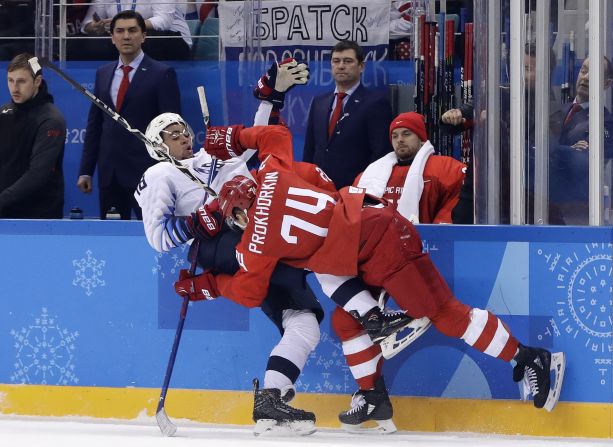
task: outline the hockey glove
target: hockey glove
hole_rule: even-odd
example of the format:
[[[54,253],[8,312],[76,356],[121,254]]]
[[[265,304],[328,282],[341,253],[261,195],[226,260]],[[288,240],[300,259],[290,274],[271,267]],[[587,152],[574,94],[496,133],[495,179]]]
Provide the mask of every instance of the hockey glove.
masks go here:
[[[219,295],[216,284],[215,275],[208,272],[206,272],[196,276],[190,276],[189,271],[185,269],[180,270],[179,280],[174,283],[176,293],[183,298],[188,297],[190,301],[212,300],[218,297]]]
[[[278,71],[275,82],[274,87],[275,90],[281,92],[286,92],[297,85],[303,85],[307,83],[309,76],[308,66],[303,63],[299,63],[293,58],[291,59],[287,59],[281,62],[278,67]]]
[[[267,71],[258,81],[256,88],[254,90],[254,95],[257,99],[271,102],[277,110],[281,110],[284,105],[285,92],[289,90],[296,85],[301,84],[306,84],[309,77],[309,73],[307,65],[302,63],[298,64],[296,60],[292,58],[284,59],[280,64],[273,62],[271,67]]]
[[[190,216],[187,217],[187,224],[192,236],[202,239],[213,239],[219,232],[222,225],[222,218],[219,212],[219,202],[215,200],[209,204],[201,206]]]
[[[221,160],[228,160],[228,159],[240,156],[245,150],[239,140],[240,133],[245,126],[243,125],[235,125],[231,126],[211,126],[207,131],[204,148],[208,154]]]

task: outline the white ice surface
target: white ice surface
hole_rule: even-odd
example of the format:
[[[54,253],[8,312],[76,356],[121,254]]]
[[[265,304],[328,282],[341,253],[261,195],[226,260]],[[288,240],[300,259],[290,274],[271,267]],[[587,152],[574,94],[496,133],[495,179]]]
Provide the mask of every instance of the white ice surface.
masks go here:
[[[613,447],[613,440],[555,438],[515,436],[502,436],[462,433],[448,434],[401,432],[389,435],[362,434],[349,434],[339,430],[321,429],[313,435],[302,437],[254,437],[250,427],[238,426],[211,426],[182,421],[176,421],[179,428],[174,438],[163,438],[153,418],[141,418],[136,421],[98,420],[82,418],[43,418],[8,416],[0,416],[0,446],[26,447],[178,447],[199,446],[203,447],[216,446],[238,447],[259,446],[285,447],[304,446],[355,447],[363,446],[376,447],[400,446],[405,447],[504,447],[512,446],[531,447],[589,447],[604,446]]]

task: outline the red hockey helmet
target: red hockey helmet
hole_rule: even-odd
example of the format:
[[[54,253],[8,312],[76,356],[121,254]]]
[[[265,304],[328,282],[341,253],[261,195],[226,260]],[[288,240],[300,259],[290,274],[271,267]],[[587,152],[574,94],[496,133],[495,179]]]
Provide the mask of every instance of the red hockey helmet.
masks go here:
[[[233,212],[234,208],[238,208],[241,210],[248,210],[256,197],[257,184],[251,179],[241,175],[239,175],[224,183],[219,194],[219,200],[220,210],[224,218],[233,218]]]

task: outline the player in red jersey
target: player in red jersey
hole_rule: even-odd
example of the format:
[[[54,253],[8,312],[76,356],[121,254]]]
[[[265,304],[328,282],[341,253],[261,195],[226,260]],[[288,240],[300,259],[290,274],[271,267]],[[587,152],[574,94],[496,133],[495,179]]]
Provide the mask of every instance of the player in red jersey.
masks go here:
[[[229,144],[230,151],[235,154],[232,145],[242,153],[244,147],[272,147],[275,140],[283,144],[273,146],[282,150],[271,158],[263,151],[259,154],[262,162],[257,177],[262,189],[261,196],[255,197],[255,183],[243,177],[235,179],[232,184],[241,195],[256,201],[250,219],[253,225],[245,226],[241,219],[232,219],[233,223],[245,231],[237,248],[237,258],[242,268],[234,277],[239,279],[234,281],[227,275],[218,275],[220,289],[224,295],[240,304],[250,307],[259,306],[267,291],[270,275],[279,261],[294,267],[306,268],[315,272],[326,272],[331,281],[343,281],[357,276],[356,260],[360,229],[361,205],[364,199],[364,192],[351,187],[349,194],[339,193],[315,185],[313,173],[329,182],[323,171],[300,169],[306,165],[292,161],[291,134],[282,126],[266,126],[267,131],[260,133],[253,130],[245,131],[244,136],[253,135],[241,143],[237,141],[240,127],[213,128],[208,132],[206,141],[209,146]],[[377,304],[370,294],[362,294],[339,304],[354,314],[376,343],[412,321],[402,312],[382,313]],[[348,215],[340,214],[334,217],[335,230],[321,248],[322,236],[328,235],[328,213],[318,214],[322,209],[332,210],[340,199],[353,204],[347,207]],[[273,200],[269,197],[276,188],[286,189],[292,197],[282,204]],[[307,229],[298,245],[294,234],[297,229]],[[295,216],[287,216],[286,207],[297,212]],[[220,200],[220,206],[227,211],[227,200]],[[346,252],[347,256],[340,258],[336,254]],[[221,156],[228,159],[227,152]]]
[[[257,148],[262,164],[256,176],[257,182],[246,183],[236,178],[225,184],[220,192],[220,206],[223,216],[245,230],[237,249],[237,255],[241,269],[234,276],[224,275],[209,278],[211,295],[221,295],[247,306],[258,306],[265,295],[270,274],[279,261],[325,275],[342,279],[358,277],[370,286],[384,288],[409,315],[415,318],[427,316],[438,330],[446,335],[463,339],[466,343],[483,352],[511,363],[515,382],[523,381],[533,396],[535,407],[553,409],[559,397],[565,364],[564,354],[521,345],[501,320],[488,311],[468,306],[455,297],[427,254],[423,253],[420,237],[412,223],[386,202],[365,194],[364,188],[347,187],[334,194],[316,187],[299,177],[293,170],[291,135],[285,127],[267,126],[246,129],[242,126],[214,127],[207,137],[205,147],[208,152],[222,159],[242,153],[246,147]],[[369,405],[363,405],[361,410],[352,413],[358,420]],[[550,370],[555,371],[555,383],[551,389]]]

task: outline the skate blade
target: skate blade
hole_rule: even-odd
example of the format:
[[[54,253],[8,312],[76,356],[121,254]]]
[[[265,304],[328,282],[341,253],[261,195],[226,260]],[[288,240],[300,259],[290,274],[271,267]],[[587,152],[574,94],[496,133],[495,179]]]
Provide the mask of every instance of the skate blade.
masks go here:
[[[261,419],[257,421],[254,430],[254,436],[293,436],[297,435],[302,436],[310,435],[317,430],[313,421],[278,421],[271,419]]]
[[[380,344],[384,358],[387,359],[391,359],[423,335],[431,326],[431,321],[426,317],[413,320],[404,328],[400,331],[393,334],[384,339]],[[407,335],[400,339],[397,338],[407,329],[409,331]]]
[[[543,408],[549,412],[553,410],[559,400],[561,389],[563,384],[566,360],[565,359],[565,354],[561,352],[556,353],[552,353],[550,363],[550,372],[554,373],[553,387],[550,387],[547,399]],[[527,378],[525,377],[518,383],[521,400],[525,402],[530,398],[531,392]]]
[[[527,402],[531,394],[531,392],[527,378],[524,375],[524,377],[518,384],[521,402]]]
[[[364,424],[360,424],[354,425],[349,424],[341,423],[341,428],[345,431],[356,434],[391,434],[397,431],[396,427],[391,418],[387,420],[377,420],[373,421],[378,425],[375,427],[364,427]]]
[[[401,326],[397,327],[394,331],[394,332],[389,335],[385,336],[381,335],[375,337],[371,336],[371,339],[374,344],[380,344],[384,341],[386,340],[409,327],[411,327],[412,322],[416,320],[412,320]]]
[[[555,376],[555,384],[549,391],[548,397],[544,406],[544,407],[549,413],[554,409],[559,399],[564,377],[566,361],[564,352],[558,352],[551,355],[550,371],[553,371]]]

